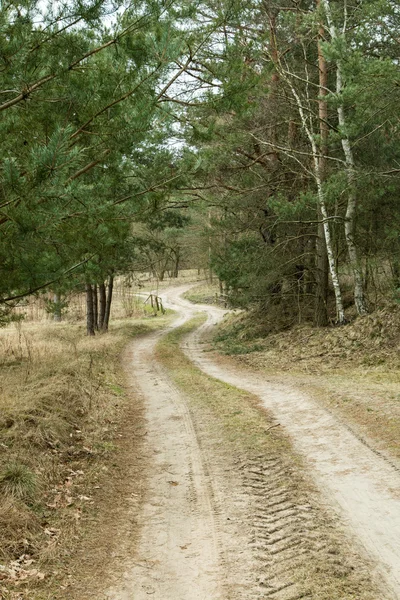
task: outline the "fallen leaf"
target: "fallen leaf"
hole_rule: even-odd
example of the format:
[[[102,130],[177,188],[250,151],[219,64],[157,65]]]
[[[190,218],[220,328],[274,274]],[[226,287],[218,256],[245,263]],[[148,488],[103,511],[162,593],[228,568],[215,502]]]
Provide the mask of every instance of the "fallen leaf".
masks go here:
[[[60,529],[52,528],[45,528],[44,531],[45,534],[51,537],[57,537],[60,533],[61,530]]]

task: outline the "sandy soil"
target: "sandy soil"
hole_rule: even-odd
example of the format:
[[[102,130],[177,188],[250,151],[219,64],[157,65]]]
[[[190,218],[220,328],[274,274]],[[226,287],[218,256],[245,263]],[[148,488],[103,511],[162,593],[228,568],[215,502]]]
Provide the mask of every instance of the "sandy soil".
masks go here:
[[[397,468],[378,456],[330,413],[305,394],[288,386],[278,385],[261,376],[238,369],[237,365],[230,367],[226,360],[220,365],[212,354],[205,352],[200,339],[205,330],[221,318],[224,311],[210,306],[202,306],[208,315],[208,322],[188,338],[185,350],[188,356],[207,374],[259,396],[264,406],[275,415],[278,424],[289,433],[295,448],[306,460],[310,468],[310,472],[327,502],[335,508],[339,517],[351,531],[356,541],[362,545],[372,560],[377,574],[390,589],[394,598],[400,598],[400,474]],[[192,305],[179,297],[179,289],[167,292],[168,301],[182,313],[193,310]]]
[[[292,486],[290,471],[278,454],[270,457],[243,457],[243,464],[237,464],[237,457],[226,456],[209,423],[193,417],[185,397],[173,384],[154,357],[154,348],[165,331],[152,334],[134,342],[128,352],[130,384],[142,394],[146,409],[145,453],[147,457],[143,475],[146,491],[142,510],[138,516],[135,503],[126,518],[134,522],[139,538],[134,555],[125,559],[125,573],[106,595],[111,600],[143,600],[150,597],[156,600],[256,600],[270,597],[274,600],[293,600],[320,597],[307,590],[293,576],[310,544],[329,554],[314,531],[319,525],[312,507],[301,501]],[[277,384],[229,363],[204,350],[201,337],[205,330],[222,318],[224,311],[216,307],[194,305],[180,298],[186,287],[167,290],[163,296],[166,305],[177,310],[180,316],[172,327],[180,326],[200,309],[208,314],[207,324],[185,338],[184,350],[193,362],[209,375],[257,395],[281,428],[289,434],[296,450],[301,454],[326,503],[349,532],[355,547],[363,549],[379,582],[379,598],[394,599],[400,597],[400,476],[396,469],[371,451],[342,423],[302,392]],[[338,557],[332,557],[332,568],[342,568]]]
[[[134,596],[135,600],[143,600],[150,596],[156,600],[168,599],[187,600],[219,599],[222,579],[216,545],[216,530],[212,500],[203,464],[202,457],[184,401],[170,383],[153,357],[154,348],[160,333],[143,338],[131,348],[130,354],[132,369],[131,376],[141,393],[145,396],[147,411],[146,453],[148,457],[151,476],[149,481],[143,510],[139,518],[140,539],[137,554],[131,564],[128,563],[123,582],[107,594],[114,600],[129,600]]]
[[[248,508],[248,494],[231,476],[232,466],[226,456],[221,464],[214,454],[211,458],[206,447],[201,447],[185,398],[174,385],[154,357],[154,350],[159,338],[172,328],[135,340],[124,357],[129,367],[130,385],[143,396],[146,408],[146,429],[144,453],[147,457],[143,475],[146,492],[139,516],[135,502],[126,519],[134,524],[133,536],[140,532],[134,555],[125,554],[123,561],[126,566],[122,577],[105,595],[112,600],[143,600],[150,597],[156,600],[235,600],[241,598],[259,598],[247,595],[254,588],[257,592],[259,587],[255,574],[253,551],[249,544],[253,531],[244,514]],[[174,322],[173,327],[178,327],[198,311],[189,305],[182,316]]]

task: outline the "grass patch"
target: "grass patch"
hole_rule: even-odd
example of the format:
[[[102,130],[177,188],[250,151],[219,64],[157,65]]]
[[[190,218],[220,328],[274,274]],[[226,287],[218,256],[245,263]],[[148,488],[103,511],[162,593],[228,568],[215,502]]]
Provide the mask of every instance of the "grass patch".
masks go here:
[[[201,304],[207,304],[220,306],[224,306],[224,299],[221,297],[219,283],[215,282],[213,283],[202,283],[189,289],[189,290],[182,295],[182,297],[194,303]]]
[[[244,446],[249,450],[254,449],[256,451],[262,447],[267,448],[270,442],[265,436],[265,430],[271,423],[265,422],[260,416],[257,399],[252,395],[206,375],[192,364],[180,348],[180,341],[205,321],[206,317],[200,314],[180,327],[173,330],[159,341],[157,347],[157,356],[166,367],[176,384],[187,394],[191,401],[210,412],[220,419],[219,426],[223,425],[228,442],[238,443],[238,449]],[[283,437],[272,434],[272,438],[277,445],[286,444]]]
[[[284,488],[290,496],[290,501],[298,512],[298,533],[304,541],[305,554],[300,554],[297,566],[290,566],[290,577],[299,582],[307,596],[320,600],[348,600],[353,599],[376,600],[381,597],[374,588],[366,566],[347,543],[346,538],[336,525],[334,516],[327,510],[319,508],[319,495],[305,477],[302,461],[294,451],[289,440],[283,433],[268,413],[263,410],[255,396],[210,377],[193,365],[180,348],[181,341],[204,321],[205,317],[201,314],[178,329],[174,330],[160,340],[157,347],[158,358],[167,369],[174,382],[184,393],[202,446],[212,445],[212,456],[220,456],[222,462],[230,461],[229,474],[240,481],[244,473],[234,465],[255,461],[262,465],[271,459],[279,461],[281,476],[278,489]],[[309,507],[312,516],[309,521],[302,521],[305,507]],[[271,554],[271,568],[273,573],[275,568]]]
[[[7,600],[52,600],[63,597],[73,598],[68,581],[74,553],[98,516],[97,498],[104,494],[111,480],[110,469],[116,470],[121,426],[126,420],[131,401],[129,397],[121,364],[121,353],[130,339],[167,325],[170,315],[162,317],[115,321],[111,324],[109,333],[87,338],[83,324],[16,324],[0,331],[0,598]]]
[[[212,340],[214,348],[222,354],[229,355],[244,355],[262,351],[265,347],[266,342],[262,335],[262,328],[259,327],[248,314],[240,314],[238,315],[229,315],[219,324]]]
[[[28,502],[33,499],[37,491],[37,476],[25,465],[16,461],[12,461],[3,465],[3,469],[0,473],[0,492],[4,498],[5,497],[17,498]]]

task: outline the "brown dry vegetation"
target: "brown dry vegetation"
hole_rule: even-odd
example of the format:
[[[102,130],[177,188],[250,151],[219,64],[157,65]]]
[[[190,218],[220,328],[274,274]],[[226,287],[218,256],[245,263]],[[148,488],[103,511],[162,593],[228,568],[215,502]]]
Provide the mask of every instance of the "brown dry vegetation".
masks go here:
[[[143,312],[143,302],[151,291],[157,293],[166,288],[204,280],[206,275],[203,270],[200,274],[197,269],[180,270],[178,278],[171,278],[167,276],[161,282],[150,273],[138,273],[131,278],[117,277],[114,282],[112,309],[112,319],[121,319],[141,316]],[[24,322],[48,322],[53,319],[49,311],[54,294],[46,293],[34,297],[29,297],[22,300],[13,310],[13,314],[18,317],[23,317]],[[86,294],[76,290],[61,298],[67,304],[63,310],[63,321],[77,323],[85,319],[86,313]]]
[[[222,300],[220,297],[220,289],[218,281],[215,279],[213,283],[205,282],[190,289],[182,295],[184,298],[194,303],[205,304],[214,304],[219,306],[223,306]]]
[[[73,561],[79,560],[81,564],[86,551],[81,539],[95,540],[96,548],[90,561],[95,563],[98,541],[95,531],[99,508],[108,499],[108,511],[116,509],[109,496],[121,492],[120,486],[123,452],[120,447],[126,437],[127,415],[132,409],[122,371],[120,353],[130,338],[167,323],[168,317],[154,319],[143,317],[139,319],[115,321],[108,334],[86,338],[83,324],[19,324],[0,330],[0,599],[25,599],[84,598],[84,592],[74,595]],[[128,443],[132,446],[135,427],[141,426],[132,417]],[[110,546],[110,535],[102,542]],[[101,526],[107,527],[106,517]]]
[[[396,304],[390,304],[365,317],[360,317],[343,327],[316,328],[306,325],[299,325],[285,331],[270,331],[270,323],[255,320],[248,314],[228,317],[220,326],[214,340],[214,347],[222,353],[234,356],[234,360],[248,367],[262,371],[269,376],[306,389],[320,402],[339,416],[361,437],[376,450],[391,458],[400,459],[400,307]]]

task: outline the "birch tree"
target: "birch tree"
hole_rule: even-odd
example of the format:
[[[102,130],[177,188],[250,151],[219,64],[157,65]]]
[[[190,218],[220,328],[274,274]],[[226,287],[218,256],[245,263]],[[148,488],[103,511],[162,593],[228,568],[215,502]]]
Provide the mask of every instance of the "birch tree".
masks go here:
[[[314,129],[312,104],[310,96],[310,88],[312,84],[307,66],[307,60],[304,61],[305,68],[304,75],[300,77],[290,70],[288,63],[277,54],[276,65],[282,79],[286,84],[293,98],[299,114],[301,124],[309,143],[312,161],[312,170],[316,185],[319,211],[321,215],[323,227],[328,261],[331,278],[335,296],[337,322],[342,325],[346,321],[343,304],[342,295],[338,272],[334,254],[332,239],[326,200],[323,183],[324,179],[323,167],[324,163],[321,161],[322,149],[318,147],[316,133]],[[303,100],[297,88],[299,79],[304,85],[304,91]],[[276,29],[271,27],[271,35],[276,38]]]
[[[363,277],[362,271],[354,238],[356,209],[357,211],[356,167],[351,144],[348,133],[348,125],[342,96],[345,83],[344,78],[343,66],[341,57],[336,59],[336,96],[338,120],[345,163],[348,186],[348,200],[344,223],[345,233],[350,264],[353,275],[354,283],[354,298],[357,311],[359,315],[365,315],[368,311],[364,292]],[[346,1],[344,4],[345,12],[342,29],[340,33],[336,26],[333,18],[329,0],[321,0],[321,4],[324,10],[332,43],[337,46],[341,43],[346,44],[345,38],[347,25]],[[339,54],[342,51],[338,49]]]
[[[319,91],[318,106],[320,141],[320,154],[319,163],[320,175],[323,182],[325,181],[327,173],[327,160],[329,131],[328,120],[328,107],[326,98],[328,91],[328,74],[327,63],[323,54],[321,42],[324,36],[324,28],[321,22],[318,29],[318,40],[317,42],[318,50]],[[323,326],[327,324],[328,320],[327,302],[328,298],[328,280],[329,268],[322,212],[318,210],[318,234],[316,242],[317,279],[316,300],[314,320],[314,324],[318,326]],[[319,7],[320,0],[317,0],[317,7]]]

